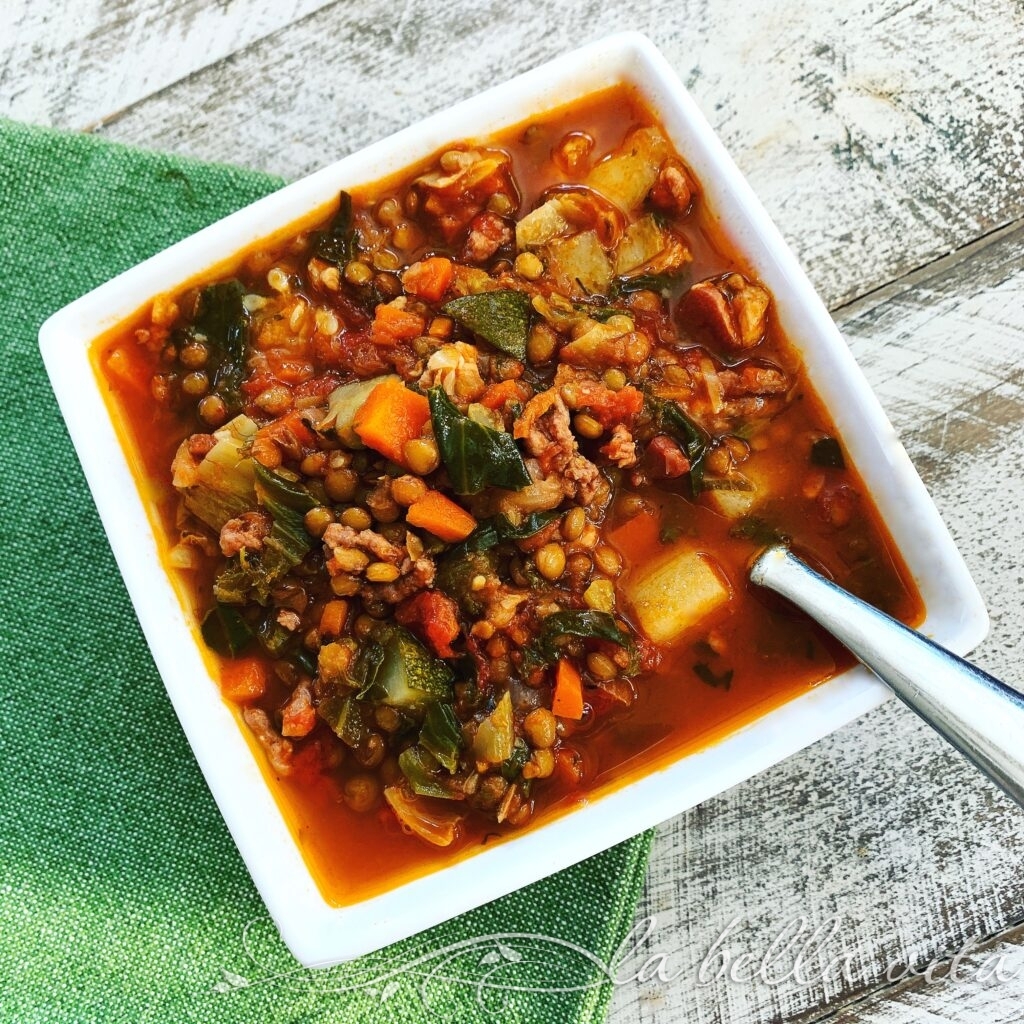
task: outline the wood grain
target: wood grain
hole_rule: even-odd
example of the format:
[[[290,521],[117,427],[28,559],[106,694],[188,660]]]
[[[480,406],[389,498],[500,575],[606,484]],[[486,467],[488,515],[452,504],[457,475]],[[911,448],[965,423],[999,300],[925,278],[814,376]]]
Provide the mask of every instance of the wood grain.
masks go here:
[[[76,130],[86,129],[228,55],[323,7],[329,0],[240,0],[213,4],[200,0],[159,0],[155,3],[81,0],[66,4],[8,0],[2,6],[5,40],[0,45],[0,115],[35,123]]]
[[[886,988],[828,1019],[836,1024],[943,1024],[947,1022],[983,1022],[987,1024],[1017,1024],[1021,1018],[1020,980],[1024,975],[1024,928],[1017,928],[999,937],[972,946],[941,962],[920,965],[918,974]]]

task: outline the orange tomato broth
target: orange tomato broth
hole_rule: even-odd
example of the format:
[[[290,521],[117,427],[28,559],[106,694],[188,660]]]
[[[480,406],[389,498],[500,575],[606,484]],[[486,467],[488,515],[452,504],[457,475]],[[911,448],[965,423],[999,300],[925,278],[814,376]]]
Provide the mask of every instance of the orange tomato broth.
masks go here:
[[[643,491],[647,511],[627,518],[620,493],[606,520],[605,537],[622,554],[625,568],[617,589],[624,591],[642,567],[668,550],[675,538],[712,555],[730,581],[731,599],[723,610],[663,653],[660,667],[635,679],[639,699],[617,713],[562,724],[584,758],[584,782],[577,786],[558,772],[537,789],[537,809],[527,828],[533,829],[714,743],[852,665],[852,657],[801,613],[745,581],[748,567],[762,540],[732,536],[731,522],[705,505],[650,486]],[[801,442],[836,433],[825,408],[800,372],[800,359],[772,315],[763,349],[799,382],[788,405],[763,431],[771,442],[743,465],[759,480],[771,480],[772,496],[756,515],[793,540],[795,550],[843,585],[911,626],[924,618],[923,601],[854,468],[848,465],[843,477],[860,495],[856,518],[840,529],[818,516],[810,491],[837,471],[808,466]],[[472,855],[519,832],[468,819],[456,846],[438,849],[405,834],[386,804],[369,814],[356,814],[341,798],[341,782],[326,774],[313,779],[276,778],[239,714],[239,722],[280,809],[326,902],[339,906],[358,902]],[[148,389],[154,360],[133,338],[149,307],[94,342],[90,356],[164,556],[164,566],[187,612],[212,677],[237,686],[240,672],[204,647],[197,626],[208,603],[212,573],[172,570],[166,556],[174,542],[177,497],[170,483],[170,462],[181,439],[189,430],[180,416],[154,403]],[[595,155],[616,147],[630,125],[658,123],[638,94],[625,86],[616,86],[497,133],[486,141],[510,151],[525,212],[552,181],[551,147],[569,131],[586,130],[595,139]],[[742,254],[734,250],[707,204],[699,197],[684,230],[693,255],[691,281],[733,269],[750,272]],[[273,253],[287,248],[284,240],[329,220],[322,209],[214,269],[197,274],[191,285],[227,277],[257,249]],[[415,173],[415,167],[352,191],[356,205],[386,194]],[[705,665],[716,686],[694,672],[697,664]],[[713,629],[714,649],[706,642]]]

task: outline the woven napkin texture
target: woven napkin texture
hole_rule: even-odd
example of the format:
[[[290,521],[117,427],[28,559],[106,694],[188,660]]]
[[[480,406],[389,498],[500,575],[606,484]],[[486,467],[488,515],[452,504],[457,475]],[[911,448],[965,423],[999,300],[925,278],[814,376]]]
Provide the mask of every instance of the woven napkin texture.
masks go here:
[[[650,835],[641,836],[562,873],[369,957],[326,970],[304,971],[286,951],[232,843],[171,709],[131,608],[43,369],[37,346],[38,327],[50,313],[123,269],[279,186],[280,182],[256,172],[134,151],[84,136],[69,136],[0,120],[0,424],[0,701],[0,1020],[15,1022],[358,1022],[388,1019],[390,1023],[491,1021],[564,1023],[602,1020],[613,988],[604,971],[630,928],[646,866]]]

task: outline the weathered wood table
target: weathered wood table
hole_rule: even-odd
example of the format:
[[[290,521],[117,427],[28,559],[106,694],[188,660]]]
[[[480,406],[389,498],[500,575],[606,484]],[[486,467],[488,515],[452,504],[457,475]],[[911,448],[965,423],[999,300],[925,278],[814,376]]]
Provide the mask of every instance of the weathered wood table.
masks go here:
[[[7,0],[0,43],[0,114],[208,159],[245,164],[294,178],[446,105],[592,38],[629,27],[645,31],[667,55],[779,224],[831,308],[943,513],[988,601],[993,629],[974,660],[1018,687],[1024,687],[1017,647],[1024,625],[1022,533],[1024,421],[1024,10],[1018,0],[869,0],[797,5],[764,1],[638,0],[618,4],[411,0],[390,5],[298,0],[56,2]],[[613,1022],[974,1021],[990,1024],[1024,1020],[1024,815],[894,701],[825,742],[661,827],[639,916],[654,922],[635,964],[645,977],[623,978],[610,1013]]]

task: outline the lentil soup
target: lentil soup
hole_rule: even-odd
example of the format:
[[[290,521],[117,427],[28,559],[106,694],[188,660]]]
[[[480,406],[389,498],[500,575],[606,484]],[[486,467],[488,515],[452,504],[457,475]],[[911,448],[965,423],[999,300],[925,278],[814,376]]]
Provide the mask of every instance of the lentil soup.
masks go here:
[[[641,100],[618,86],[483,140],[457,143],[404,173],[348,193],[321,221],[244,253],[229,271],[157,299],[139,317],[96,342],[93,358],[163,546],[166,567],[194,618],[222,693],[239,718],[325,899],[347,905],[464,856],[702,747],[850,665],[851,658],[801,613],[746,584],[746,567],[763,545],[781,538],[842,585],[908,624],[922,620],[922,603],[843,446],[775,317],[770,294],[721,234],[693,175]]]

